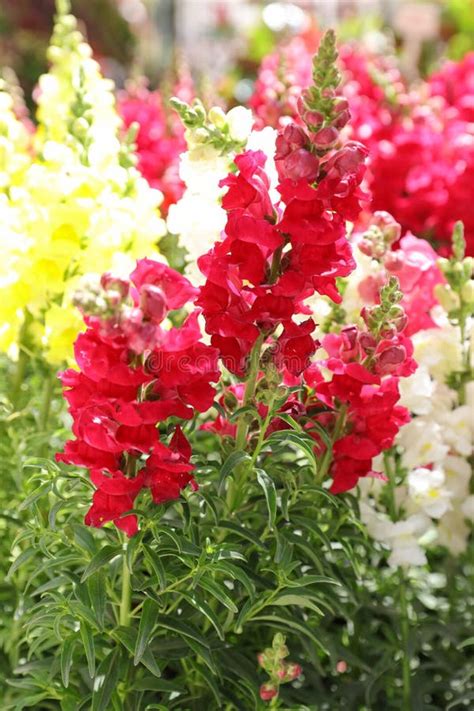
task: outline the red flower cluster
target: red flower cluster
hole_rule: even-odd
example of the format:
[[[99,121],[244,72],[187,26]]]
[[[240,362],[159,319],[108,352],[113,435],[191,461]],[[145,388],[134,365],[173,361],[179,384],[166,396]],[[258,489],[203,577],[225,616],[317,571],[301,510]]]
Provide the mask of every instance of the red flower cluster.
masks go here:
[[[229,188],[221,203],[228,214],[224,238],[199,260],[199,267],[207,279],[196,302],[203,308],[207,331],[229,370],[238,375],[245,374],[247,358],[257,340],[264,341],[273,336],[272,353],[277,366],[297,376],[305,369],[317,345],[311,334],[315,325],[311,318],[297,324],[293,316],[308,312],[303,302],[316,292],[328,295],[336,302],[340,300],[335,278],[348,275],[355,266],[346,236],[345,221],[357,219],[362,201],[368,198],[360,189],[367,150],[359,143],[350,143],[332,150],[338,138],[338,131],[348,119],[347,103],[333,95],[331,118],[312,110],[304,98],[299,101],[300,125],[291,123],[279,132],[275,158],[280,180],[278,188],[282,200],[274,206],[269,195],[269,180],[264,170],[266,158],[262,152],[247,151],[234,159],[239,173],[230,175],[221,183]]]
[[[137,168],[152,187],[163,192],[164,199],[160,209],[165,216],[170,205],[176,203],[184,193],[184,185],[179,176],[178,167],[180,154],[186,150],[183,125],[176,117],[175,113],[166,111],[161,94],[157,91],[150,91],[143,85],[118,94],[117,108],[127,129],[133,124],[137,124],[138,130],[135,141],[138,160]]]
[[[349,104],[351,115],[350,135],[369,149],[370,158],[367,176],[375,210],[389,210],[405,230],[439,244],[442,252],[449,250],[453,225],[458,220],[464,221],[468,255],[474,253],[474,214],[471,208],[471,186],[474,180],[474,87],[473,76],[474,54],[470,54],[460,62],[450,62],[416,91],[408,91],[397,68],[384,58],[366,55],[348,46],[343,46],[340,53],[344,74],[342,92]],[[297,118],[297,96],[311,81],[312,51],[297,37],[289,44],[263,60],[251,103],[260,120],[275,126],[285,125],[290,117]]]
[[[347,491],[356,485],[360,476],[382,476],[372,470],[372,459],[391,446],[401,426],[409,420],[409,412],[397,404],[399,398],[398,379],[412,374],[416,368],[411,340],[402,333],[406,323],[402,308],[393,305],[394,316],[385,320],[379,334],[373,327],[375,310],[364,309],[363,316],[369,326],[369,330],[361,330],[354,326],[347,326],[338,334],[328,334],[321,343],[328,354],[328,359],[309,367],[305,373],[305,381],[315,391],[309,402],[314,406],[314,397],[333,412],[332,418],[326,413],[321,417],[327,427],[333,419],[334,441],[333,445],[331,473],[333,480],[331,491],[337,493]],[[320,369],[321,365],[331,372],[331,380],[323,379]]]
[[[215,391],[210,382],[218,380],[217,351],[201,343],[196,311],[191,314],[180,328],[164,329],[163,320],[169,311],[183,307],[195,294],[195,290],[185,278],[164,264],[145,259],[139,261],[128,282],[104,274],[95,304],[89,292],[82,298],[78,296],[88,329],[75,340],[75,357],[80,371],[69,369],[60,375],[73,420],[74,440],[67,442],[63,453],[57,455],[57,460],[88,468],[96,490],[86,520],[87,525],[100,526],[111,520],[130,536],[138,530],[137,517],[133,514],[127,515],[142,489],[149,489],[154,502],[159,503],[178,498],[181,490],[187,485],[197,486],[192,473],[191,449],[179,426],[168,445],[161,441],[157,425],[171,417],[190,419],[196,410],[203,412],[212,405]]]

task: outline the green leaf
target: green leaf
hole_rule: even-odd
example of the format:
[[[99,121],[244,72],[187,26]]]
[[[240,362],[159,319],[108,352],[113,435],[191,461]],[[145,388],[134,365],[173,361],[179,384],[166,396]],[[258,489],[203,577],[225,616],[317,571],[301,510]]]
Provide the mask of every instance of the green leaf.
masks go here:
[[[77,642],[77,637],[74,635],[65,639],[61,649],[60,664],[62,682],[65,688],[68,688],[70,672],[73,660],[74,649]]]
[[[84,621],[81,621],[80,628],[80,633],[83,644],[88,666],[89,675],[92,680],[95,675],[95,650],[94,641],[91,629],[89,627]]]
[[[276,490],[272,480],[264,470],[260,469],[256,469],[257,476],[257,480],[261,487],[263,488],[267,505],[269,524],[270,529],[273,529],[276,521]]]
[[[255,587],[253,582],[244,570],[236,565],[227,561],[220,561],[213,564],[214,569],[222,572],[234,579],[238,580],[243,586],[250,597],[253,597],[255,593]]]
[[[104,623],[106,604],[106,582],[104,572],[105,571],[101,570],[87,580],[87,586],[92,606],[96,616],[97,621],[101,630],[104,628]]]
[[[120,547],[110,545],[106,545],[95,555],[85,569],[81,579],[81,583],[85,581],[98,570],[120,554]]]
[[[147,546],[144,549],[144,556],[146,561],[158,579],[160,590],[164,590],[166,587],[166,572],[160,557],[154,550]]]
[[[150,599],[146,599],[143,605],[134,653],[134,665],[137,666],[143,656],[149,642],[155,626],[158,610],[156,603]]]
[[[22,511],[28,508],[39,499],[45,495],[50,492],[52,486],[51,481],[43,484],[39,487],[33,492],[18,506],[18,510]]]
[[[227,458],[223,464],[220,473],[218,484],[218,491],[219,495],[222,495],[224,488],[224,484],[225,480],[232,472],[237,465],[245,461],[250,462],[251,460],[250,456],[244,451],[239,450],[231,453]]]
[[[281,430],[276,432],[275,432],[267,439],[267,443],[271,444],[274,443],[282,445],[286,445],[291,444],[302,452],[307,458],[314,470],[317,466],[317,461],[313,449],[315,444],[313,439],[307,435],[291,430]]]
[[[94,681],[94,690],[92,698],[92,707],[91,711],[104,711],[109,708],[109,704],[111,697],[117,686],[120,672],[120,649],[115,649],[115,651],[109,653],[99,666]]]
[[[130,655],[134,655],[137,637],[137,631],[130,627],[120,627],[115,630],[114,635],[129,653]],[[141,660],[142,665],[148,669],[155,677],[161,677],[161,671],[157,663],[153,654],[149,648],[147,648],[144,653]]]
[[[222,628],[216,615],[210,607],[204,600],[200,599],[196,593],[186,593],[184,592],[180,594],[188,601],[190,605],[198,610],[209,620],[216,631],[219,637],[223,642],[224,638],[224,633]]]
[[[323,611],[309,599],[301,595],[291,594],[283,594],[271,602],[271,605],[280,606],[285,606],[292,607],[290,606],[304,607],[308,608],[320,615],[323,615]]]
[[[183,691],[183,685],[180,683],[162,679],[159,679],[155,677],[145,677],[134,682],[133,688],[140,691],[147,690],[160,692],[164,693],[181,692]]]
[[[229,610],[234,613],[238,613],[238,608],[229,596],[225,588],[210,578],[209,576],[204,575],[200,577],[198,585],[203,588],[224,605]],[[236,577],[231,571],[229,575],[234,578]]]
[[[228,521],[219,521],[219,527],[229,530],[233,532],[240,537],[245,539],[249,541],[259,548],[266,550],[266,546],[258,537],[253,531],[238,524]]]
[[[275,615],[268,615],[263,616],[256,616],[252,618],[252,622],[261,622],[273,627],[274,629],[278,629],[281,627],[286,627],[307,637],[325,654],[329,656],[330,652],[316,636],[311,629],[307,625]]]
[[[9,578],[23,565],[29,560],[36,555],[37,550],[33,547],[30,547],[21,553],[15,560],[12,564],[7,574],[7,578]]]

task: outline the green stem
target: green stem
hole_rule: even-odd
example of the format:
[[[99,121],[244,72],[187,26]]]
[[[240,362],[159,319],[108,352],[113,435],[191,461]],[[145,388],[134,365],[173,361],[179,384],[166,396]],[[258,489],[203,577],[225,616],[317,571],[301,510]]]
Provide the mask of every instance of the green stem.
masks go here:
[[[411,680],[410,657],[409,644],[410,624],[408,614],[408,608],[406,594],[406,586],[403,571],[399,567],[400,595],[401,621],[402,662],[403,694],[403,711],[411,711]]]
[[[130,623],[131,601],[131,589],[130,572],[127,561],[127,544],[125,541],[123,545],[122,580],[121,599],[120,605],[119,620],[120,625],[127,627]]]
[[[317,470],[317,483],[322,484],[331,464],[332,456],[332,449],[326,449]],[[340,410],[338,415],[336,421],[332,438],[333,445],[340,437],[345,427],[347,408],[344,404]]]
[[[11,395],[11,400],[18,411],[21,397],[21,389],[25,376],[28,360],[28,356],[25,347],[27,336],[29,320],[26,314],[18,336],[18,358],[15,373],[13,377]]]
[[[54,387],[54,379],[49,371],[45,379],[43,395],[39,415],[39,428],[41,432],[45,432],[47,428],[51,406],[52,398]]]
[[[250,356],[250,365],[242,407],[248,407],[252,402],[254,395],[258,376],[261,350],[264,339],[264,335],[260,333],[252,349]],[[241,450],[245,448],[248,431],[248,412],[243,412],[240,416],[238,421],[237,428],[235,450]]]

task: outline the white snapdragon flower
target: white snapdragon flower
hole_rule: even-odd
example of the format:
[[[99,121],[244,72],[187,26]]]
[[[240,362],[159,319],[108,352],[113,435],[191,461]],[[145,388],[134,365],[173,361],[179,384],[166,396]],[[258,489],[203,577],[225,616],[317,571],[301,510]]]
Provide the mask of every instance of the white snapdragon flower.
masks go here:
[[[425,564],[427,561],[425,553],[420,542],[421,538],[426,534],[431,525],[430,519],[425,515],[418,513],[410,516],[405,520],[398,521],[394,523],[390,522],[386,532],[386,543],[391,549],[391,555],[389,556],[388,563],[391,567],[404,567],[419,566]]]
[[[462,354],[460,333],[458,328],[446,322],[439,328],[428,329],[420,331],[413,336],[414,350],[414,356],[416,361],[427,368],[432,376],[438,381],[443,382],[446,376],[450,373],[460,369],[462,364]]]
[[[465,551],[470,530],[464,521],[462,514],[458,511],[449,511],[443,516],[439,522],[437,531],[438,533],[438,542],[447,548],[454,555],[458,555]]]
[[[443,412],[439,420],[443,426],[443,436],[446,443],[457,453],[463,456],[467,457],[471,455],[473,447],[474,411],[469,405],[464,405],[447,412]]]
[[[474,523],[474,495],[470,495],[465,499],[461,505],[461,511],[464,517],[470,521],[470,522]]]
[[[452,455],[448,455],[443,462],[443,470],[445,474],[445,486],[450,492],[453,500],[463,500],[468,496],[469,490],[469,484],[472,472],[470,464],[463,457]]]
[[[426,366],[420,365],[412,375],[406,378],[401,378],[399,383],[400,395],[400,404],[404,406],[411,412],[417,415],[426,415],[430,413],[432,408],[432,398],[435,391],[435,383],[431,378],[428,370]]]
[[[445,486],[445,476],[443,471],[439,469],[429,469],[420,467],[410,472],[408,476],[408,493],[411,501],[425,513],[431,517],[437,519],[444,515],[451,507],[451,494]]]
[[[397,443],[403,448],[402,461],[404,466],[410,470],[429,463],[437,463],[442,461],[448,453],[449,447],[444,443],[443,436],[443,432],[441,426],[435,422],[422,418],[415,418],[401,428],[397,436]]]
[[[245,142],[249,136],[254,122],[252,111],[242,106],[236,106],[226,113],[226,121],[229,128],[229,132],[232,139],[239,142]]]

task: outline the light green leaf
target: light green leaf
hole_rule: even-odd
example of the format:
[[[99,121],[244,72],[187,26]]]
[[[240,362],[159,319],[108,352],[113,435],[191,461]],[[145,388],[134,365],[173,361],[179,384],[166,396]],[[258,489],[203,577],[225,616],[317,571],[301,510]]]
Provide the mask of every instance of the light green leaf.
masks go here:
[[[261,469],[256,469],[257,476],[257,480],[261,487],[263,488],[267,505],[270,530],[274,528],[276,517],[276,490],[272,480],[265,471]]]

